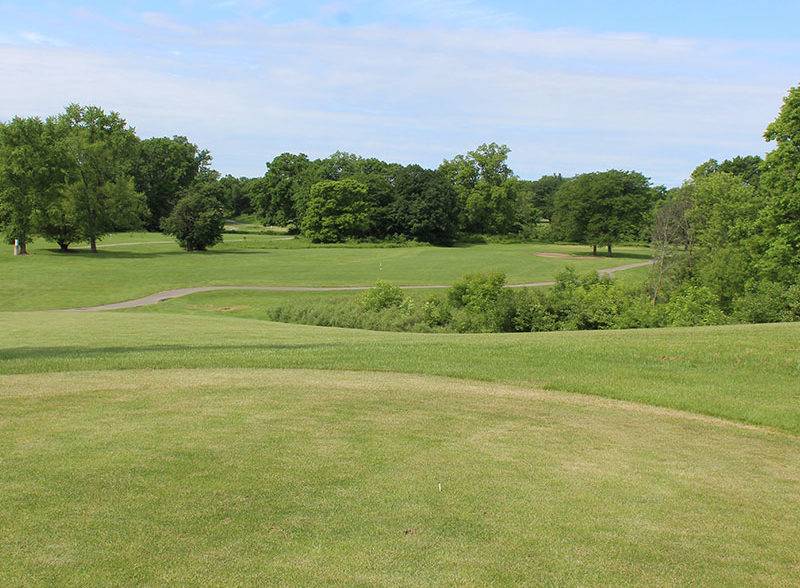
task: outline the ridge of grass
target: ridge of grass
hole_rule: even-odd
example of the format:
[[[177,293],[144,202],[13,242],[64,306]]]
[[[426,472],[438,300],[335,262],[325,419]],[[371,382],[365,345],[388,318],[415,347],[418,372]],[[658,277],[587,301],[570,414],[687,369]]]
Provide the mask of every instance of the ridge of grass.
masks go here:
[[[800,324],[743,325],[622,331],[595,331],[516,334],[436,335],[376,332],[282,324],[256,320],[150,313],[81,313],[52,311],[0,313],[0,374],[109,369],[200,367],[273,367],[405,372],[509,383],[639,402],[760,425],[800,434]]]

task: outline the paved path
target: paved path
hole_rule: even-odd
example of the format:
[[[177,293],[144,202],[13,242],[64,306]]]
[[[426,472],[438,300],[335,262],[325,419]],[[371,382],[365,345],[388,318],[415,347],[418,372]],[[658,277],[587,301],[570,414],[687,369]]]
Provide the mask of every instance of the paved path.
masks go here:
[[[320,287],[294,286],[251,286],[223,285],[219,286],[207,286],[180,288],[156,293],[137,299],[89,307],[79,308],[69,310],[84,312],[92,312],[133,308],[156,304],[162,301],[181,297],[197,293],[214,291],[235,290],[281,292],[339,292],[362,291],[371,288],[371,286],[342,286]],[[602,276],[611,276],[617,272],[644,267],[652,265],[653,261],[649,261],[633,263],[615,267],[598,270],[598,274]],[[541,281],[509,285],[508,287],[513,288],[545,287],[554,285],[556,281]],[[448,285],[410,285],[399,287],[402,289],[445,289],[451,287]]]

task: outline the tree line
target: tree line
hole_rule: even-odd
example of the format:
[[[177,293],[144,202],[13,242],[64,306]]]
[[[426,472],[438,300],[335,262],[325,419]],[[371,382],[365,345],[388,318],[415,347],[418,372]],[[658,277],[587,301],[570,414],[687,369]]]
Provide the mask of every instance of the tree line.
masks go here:
[[[239,214],[250,208],[249,181],[243,178],[223,177],[210,167],[211,155],[181,136],[141,140],[119,114],[106,112],[98,107],[72,104],[61,114],[43,119],[36,117],[16,117],[0,125],[0,227],[9,243],[16,241],[22,254],[27,253],[27,243],[36,235],[54,242],[65,252],[73,242],[87,242],[94,253],[98,241],[111,232],[140,229],[169,231],[176,223],[167,221],[180,200],[199,202],[205,216],[212,215],[220,232],[222,216]]]
[[[559,275],[553,288],[508,289],[504,274],[473,274],[460,279],[443,295],[435,294],[422,301],[405,295],[399,287],[383,282],[349,302],[288,300],[266,312],[272,320],[366,329],[432,332],[532,331],[641,328],[800,321],[800,91],[800,87],[790,90],[775,121],[768,126],[763,137],[775,147],[765,157],[741,156],[720,162],[712,159],[700,164],[682,186],[657,194],[653,209],[629,194],[643,193],[648,186],[639,176],[614,171],[552,182],[552,219],[566,234],[588,236],[588,243],[606,243],[622,224],[612,215],[603,215],[603,207],[626,207],[635,219],[649,217],[654,267],[645,283],[632,283],[600,277],[594,272],[580,276],[568,267]]]
[[[323,159],[310,160],[305,154],[283,153],[267,164],[267,171],[253,191],[253,206],[265,223],[293,227],[313,241],[334,242],[354,238],[382,239],[396,235],[428,243],[447,245],[464,235],[520,235],[532,238],[549,238],[589,244],[606,246],[610,253],[613,243],[646,238],[653,207],[665,194],[664,187],[654,187],[642,173],[616,170],[586,174],[571,179],[552,174],[533,181],[519,178],[508,165],[509,147],[491,143],[443,162],[435,171],[416,165],[402,165],[340,152]]]
[[[61,114],[44,119],[16,117],[0,125],[0,227],[8,241],[17,241],[23,254],[30,239],[38,235],[57,243],[63,251],[75,242],[87,242],[93,252],[99,240],[110,232],[143,228],[173,234],[187,250],[203,249],[220,240],[225,218],[255,212],[265,224],[288,227],[315,242],[401,237],[444,246],[468,235],[518,235],[524,239],[582,243],[611,252],[614,243],[652,240],[657,257],[653,298],[688,279],[700,280],[722,298],[744,290],[755,278],[789,284],[797,276],[800,245],[797,146],[800,142],[800,89],[791,89],[778,117],[768,128],[764,137],[777,146],[765,159],[753,156],[701,163],[684,186],[667,191],[636,171],[611,170],[581,174],[570,178],[550,174],[533,181],[519,178],[508,164],[509,148],[492,142],[443,162],[434,170],[341,152],[317,160],[301,154],[283,153],[267,163],[265,175],[255,178],[223,177],[211,167],[211,154],[181,136],[141,139],[121,116],[93,106],[70,105]]]
[[[172,233],[187,250],[203,249],[220,240],[225,218],[255,212],[265,224],[287,227],[315,242],[330,243],[353,239],[384,239],[397,237],[446,246],[465,235],[521,235],[527,238],[558,239],[610,247],[616,242],[646,238],[654,203],[663,198],[664,188],[654,187],[641,173],[612,170],[568,178],[553,174],[534,181],[519,178],[508,165],[509,147],[491,143],[445,161],[436,169],[393,163],[343,152],[314,160],[303,154],[283,153],[268,163],[265,175],[255,178],[223,177],[211,167],[211,155],[182,136],[141,139],[119,114],[96,107],[72,104],[57,116],[18,118],[0,124],[0,226],[7,241],[17,241],[23,255],[35,235],[53,241],[65,252],[73,243],[87,242],[93,252],[103,236],[116,231],[142,229]]]

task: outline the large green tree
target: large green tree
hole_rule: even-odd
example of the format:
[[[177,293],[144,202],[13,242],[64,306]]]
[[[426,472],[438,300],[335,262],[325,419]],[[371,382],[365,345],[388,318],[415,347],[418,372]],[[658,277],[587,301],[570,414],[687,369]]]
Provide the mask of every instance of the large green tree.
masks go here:
[[[660,194],[653,189],[648,178],[637,172],[611,170],[604,172],[582,174],[564,183],[555,194],[553,222],[556,234],[564,240],[592,245],[595,253],[599,245],[605,245],[612,256],[612,245],[623,240],[640,238],[651,222],[651,212]]]
[[[551,220],[553,215],[555,194],[560,186],[567,180],[559,174],[541,176],[538,180],[525,182],[531,205],[537,210],[543,218]]]
[[[350,238],[362,237],[369,234],[372,213],[366,185],[353,179],[324,180],[313,185],[305,210],[301,225],[302,233],[315,242],[338,242]]]
[[[753,242],[757,235],[757,218],[762,205],[762,200],[755,188],[738,176],[725,172],[718,172],[708,176],[698,178],[692,184],[690,192],[691,205],[687,211],[693,249],[692,271],[696,280],[714,292],[723,308],[727,309],[734,298],[743,292],[748,281],[756,278],[755,264],[757,259],[757,252]]]
[[[313,183],[312,178],[312,163],[304,153],[296,154],[284,153],[277,156],[267,164],[267,172],[261,180],[251,186],[251,197],[257,213],[265,224],[279,226],[298,226],[305,202],[310,194],[310,188]]]
[[[215,197],[199,192],[193,192],[181,197],[170,214],[161,221],[161,228],[166,234],[173,235],[181,246],[188,251],[203,251],[223,240],[224,220],[223,208],[221,204]]]
[[[100,107],[71,104],[57,120],[65,136],[70,175],[69,182],[65,189],[67,196],[74,204],[74,217],[82,238],[88,241],[92,252],[97,252],[97,241],[113,230],[135,227],[147,210],[144,196],[136,192],[131,170],[138,140],[133,129],[116,113],[106,113]]]
[[[458,198],[452,186],[440,172],[426,169],[418,165],[410,165],[397,171],[394,186],[396,196],[390,213],[392,232],[429,243],[449,245],[454,241],[457,229],[457,219],[453,212],[457,210]]]
[[[796,283],[800,274],[800,87],[794,87],[786,97],[778,117],[767,128],[764,136],[767,141],[775,142],[776,146],[765,158],[760,187],[765,197],[764,206],[760,217],[763,236],[764,257],[761,262],[762,271],[771,279],[786,283]]]
[[[762,157],[752,155],[750,156],[739,156],[719,162],[715,159],[710,159],[697,167],[693,172],[691,177],[695,180],[704,177],[721,172],[728,173],[738,177],[743,181],[755,188],[759,187],[760,179],[763,163]]]
[[[0,225],[8,242],[18,241],[20,255],[27,255],[27,245],[37,230],[38,212],[50,208],[58,197],[58,192],[64,181],[64,160],[52,119],[44,121],[37,117],[25,118],[16,117],[7,123],[0,125]]]
[[[145,225],[148,230],[158,230],[161,219],[169,214],[179,198],[182,191],[191,185],[200,172],[211,164],[211,156],[207,150],[201,150],[184,136],[152,138],[140,141],[137,147],[131,171],[135,180],[136,189],[146,197],[148,212]]]
[[[510,150],[507,146],[491,143],[482,145],[464,155],[459,155],[442,163],[439,170],[452,184],[459,198],[460,225],[463,230],[476,233],[510,233],[519,229],[521,225],[529,220],[522,218],[520,213],[524,210],[519,182],[508,165],[507,161]]]

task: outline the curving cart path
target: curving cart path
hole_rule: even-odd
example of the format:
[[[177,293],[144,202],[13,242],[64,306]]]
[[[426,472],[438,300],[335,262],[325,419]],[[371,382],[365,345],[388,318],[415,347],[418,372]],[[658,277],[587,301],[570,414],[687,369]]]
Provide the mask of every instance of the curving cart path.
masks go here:
[[[82,308],[68,309],[72,311],[91,312],[125,309],[151,305],[167,300],[204,292],[230,290],[264,291],[277,292],[335,292],[362,291],[368,289],[372,286],[338,286],[322,287],[300,286],[275,286],[221,285],[219,286],[206,286],[179,288],[155,293],[141,298],[119,302]],[[618,272],[645,267],[653,264],[653,260],[644,261],[598,270],[598,274],[602,276],[611,276]],[[513,288],[546,287],[554,285],[556,281],[541,281],[509,285],[508,287]],[[408,285],[410,286],[399,286],[403,289],[442,289],[449,288],[449,285]]]

